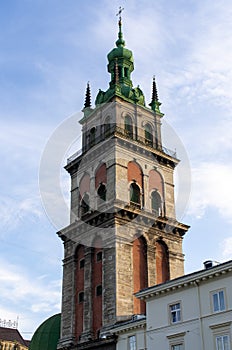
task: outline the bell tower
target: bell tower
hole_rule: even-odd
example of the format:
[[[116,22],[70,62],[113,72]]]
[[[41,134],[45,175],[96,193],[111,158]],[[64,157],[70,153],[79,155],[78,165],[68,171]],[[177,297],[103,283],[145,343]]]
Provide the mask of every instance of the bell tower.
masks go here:
[[[163,117],[160,107],[155,79],[153,77],[152,98],[150,105],[146,107],[143,91],[138,87],[133,87],[131,75],[134,69],[132,52],[125,47],[122,30],[121,10],[120,10],[118,39],[115,47],[108,55],[108,70],[110,77],[109,88],[105,91],[100,90],[96,98],[95,107],[91,107],[90,87],[88,82],[82,120],[79,121],[82,126],[82,149],[69,158],[65,168],[71,176],[71,204],[70,225],[57,233],[63,241],[64,248],[61,337],[57,348],[64,349],[100,348],[115,349],[115,339],[105,337],[109,328],[117,322],[129,319],[136,314],[146,314],[145,303],[135,298],[134,293],[142,289],[177,277],[184,274],[184,259],[182,249],[183,237],[189,227],[177,221],[175,210],[173,172],[179,161],[174,152],[164,148],[161,136],[161,121]]]

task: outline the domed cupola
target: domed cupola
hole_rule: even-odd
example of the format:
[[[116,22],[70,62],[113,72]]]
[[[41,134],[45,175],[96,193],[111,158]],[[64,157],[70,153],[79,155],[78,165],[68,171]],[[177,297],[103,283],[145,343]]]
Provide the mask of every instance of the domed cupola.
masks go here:
[[[134,69],[134,63],[132,51],[126,48],[125,47],[125,42],[123,38],[121,16],[119,22],[119,28],[118,39],[116,42],[117,47],[112,49],[107,56],[108,60],[108,71],[111,75],[110,87],[113,87],[117,83],[124,84],[132,87],[132,82],[130,78],[130,74]]]
[[[145,106],[145,100],[144,95],[142,91],[139,87],[134,88],[131,78],[131,74],[134,69],[134,65],[133,54],[131,50],[125,48],[125,42],[123,38],[122,27],[122,23],[121,14],[122,10],[120,7],[119,14],[119,23],[118,21],[119,29],[118,38],[116,42],[116,47],[111,50],[107,56],[108,60],[108,71],[111,75],[111,79],[110,81],[108,90],[106,91],[99,90],[95,103],[98,105],[111,101],[113,97],[117,96],[125,100]]]
[[[61,313],[54,315],[43,322],[37,329],[34,334],[30,343],[30,345],[29,350],[57,350],[57,346],[60,336]]]

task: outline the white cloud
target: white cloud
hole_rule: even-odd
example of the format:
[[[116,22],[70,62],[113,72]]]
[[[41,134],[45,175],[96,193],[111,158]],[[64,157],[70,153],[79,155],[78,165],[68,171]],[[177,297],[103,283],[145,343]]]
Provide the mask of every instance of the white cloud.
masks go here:
[[[217,163],[209,163],[205,162],[200,164],[199,164],[197,168],[192,168],[192,192],[189,207],[188,214],[200,218],[204,215],[207,207],[209,207],[217,209],[220,215],[225,218],[228,222],[232,223],[232,187],[230,186],[232,169],[232,165],[229,165]]]
[[[232,256],[232,236],[225,238],[221,244],[222,256],[225,260],[231,260]]]
[[[45,304],[50,305],[51,311],[57,308],[57,304],[60,302],[60,297],[61,281],[45,280],[43,277],[41,280],[40,276],[37,278],[33,277],[33,279],[24,268],[11,264],[1,259],[0,270],[1,298],[2,302],[4,299],[4,304],[14,304],[15,302],[19,302],[24,304],[25,309],[35,311],[34,305]]]
[[[27,220],[35,222],[35,220],[40,218],[44,215],[42,209],[40,205],[40,201],[39,196],[31,195],[28,192],[29,188],[22,193],[20,198],[12,196],[13,197],[2,196],[0,203],[0,212],[1,232],[0,236],[4,236],[9,231],[15,228]]]
[[[0,259],[0,274],[1,296],[0,305],[1,315],[1,319],[16,321],[19,316],[19,330],[26,339],[31,337],[38,325],[48,317],[56,313],[60,312],[61,302],[60,304],[61,286],[61,280],[49,280],[49,276],[40,276],[36,277],[32,270],[28,273],[25,267],[13,265],[2,259]]]

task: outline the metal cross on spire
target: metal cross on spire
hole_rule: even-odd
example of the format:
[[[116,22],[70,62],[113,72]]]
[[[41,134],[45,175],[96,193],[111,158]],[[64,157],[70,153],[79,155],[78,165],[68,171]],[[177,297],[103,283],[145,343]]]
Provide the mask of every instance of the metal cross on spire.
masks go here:
[[[119,16],[119,20],[121,23],[121,14],[124,9],[124,7],[123,9],[120,5],[118,13],[117,12],[116,16]]]

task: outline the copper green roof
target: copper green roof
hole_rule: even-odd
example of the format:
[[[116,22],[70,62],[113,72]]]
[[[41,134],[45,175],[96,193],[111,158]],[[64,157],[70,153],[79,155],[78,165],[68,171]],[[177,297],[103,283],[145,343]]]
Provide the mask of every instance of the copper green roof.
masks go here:
[[[108,90],[106,91],[99,90],[95,103],[98,105],[108,102],[115,96],[121,97],[125,100],[145,106],[145,100],[144,95],[142,91],[139,87],[134,88],[132,82],[131,78],[131,74],[134,69],[134,64],[133,55],[132,51],[125,47],[125,42],[123,38],[121,17],[119,20],[119,28],[118,39],[116,42],[116,47],[111,50],[107,56],[108,60],[108,71],[111,75],[111,79]]]
[[[56,350],[57,348],[57,344],[60,337],[60,330],[61,314],[59,313],[49,318],[41,324],[35,332],[32,338],[30,345],[29,350]]]

